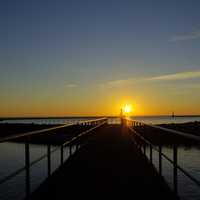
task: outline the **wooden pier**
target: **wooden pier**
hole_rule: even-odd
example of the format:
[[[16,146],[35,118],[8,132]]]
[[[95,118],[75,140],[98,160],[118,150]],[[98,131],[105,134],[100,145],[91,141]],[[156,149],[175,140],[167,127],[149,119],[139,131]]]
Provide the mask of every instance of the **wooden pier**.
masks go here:
[[[30,199],[98,199],[118,198],[129,199],[167,199],[169,200],[178,199],[165,182],[163,178],[158,174],[153,166],[140,151],[133,142],[130,131],[127,126],[103,124],[103,126],[93,131],[82,146],[59,168],[31,195]]]

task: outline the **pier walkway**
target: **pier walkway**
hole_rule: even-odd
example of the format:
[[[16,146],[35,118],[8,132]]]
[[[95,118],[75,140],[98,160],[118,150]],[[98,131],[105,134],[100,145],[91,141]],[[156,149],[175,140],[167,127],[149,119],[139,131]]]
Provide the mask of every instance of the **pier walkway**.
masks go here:
[[[162,177],[158,174],[153,166],[134,144],[132,138],[130,131],[127,126],[103,124],[103,126],[92,132],[88,138],[87,136],[87,142],[77,151],[57,170],[31,195],[30,199],[101,199],[115,198],[132,199],[167,199],[169,200],[178,199],[169,188]]]

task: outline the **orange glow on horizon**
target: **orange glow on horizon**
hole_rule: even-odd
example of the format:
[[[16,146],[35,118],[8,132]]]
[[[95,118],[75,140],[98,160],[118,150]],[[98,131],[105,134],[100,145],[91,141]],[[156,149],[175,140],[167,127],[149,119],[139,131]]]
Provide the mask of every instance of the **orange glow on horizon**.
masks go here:
[[[143,96],[132,96],[126,95],[117,91],[117,94],[113,91],[112,93],[104,94],[104,93],[99,96],[84,97],[80,98],[72,96],[64,96],[62,100],[58,101],[58,99],[50,99],[48,102],[46,98],[39,97],[34,100],[29,100],[26,104],[22,103],[22,99],[9,98],[13,100],[7,100],[2,102],[0,106],[0,117],[43,117],[56,116],[60,117],[69,116],[120,116],[120,108],[123,112],[126,116],[140,116],[163,115],[171,115],[172,111],[174,111],[176,115],[185,115],[189,114],[198,115],[200,111],[198,106],[198,102],[195,104],[187,104],[187,102],[180,104],[175,103],[179,100],[173,99],[173,101],[166,100],[160,97],[155,98],[155,96],[149,96],[148,99]]]

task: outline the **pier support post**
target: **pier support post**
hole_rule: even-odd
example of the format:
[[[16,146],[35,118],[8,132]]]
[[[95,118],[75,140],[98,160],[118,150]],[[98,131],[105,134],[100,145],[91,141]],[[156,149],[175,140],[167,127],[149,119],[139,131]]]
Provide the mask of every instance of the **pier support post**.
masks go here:
[[[69,149],[69,154],[71,157],[72,153],[72,146],[70,144]]]
[[[152,157],[152,145],[150,145],[150,160],[151,164],[153,160]]]
[[[26,178],[25,176],[26,180],[26,199],[28,199],[30,195],[30,152],[29,143],[26,142],[25,145],[25,168]]]
[[[173,147],[173,162],[174,160],[173,165],[173,169],[174,167],[173,172],[173,178],[174,190],[175,194],[178,194],[178,185],[177,170],[177,154],[178,154],[177,150],[177,146],[176,143]]]
[[[49,144],[47,147],[47,172],[48,170],[47,174],[48,172],[48,178],[51,174],[51,147]]]
[[[63,152],[63,145],[61,145],[61,166],[62,166],[64,161]]]
[[[159,145],[159,173],[162,177],[162,147],[163,146]]]
[[[146,155],[146,144],[144,142],[143,147],[144,155]]]

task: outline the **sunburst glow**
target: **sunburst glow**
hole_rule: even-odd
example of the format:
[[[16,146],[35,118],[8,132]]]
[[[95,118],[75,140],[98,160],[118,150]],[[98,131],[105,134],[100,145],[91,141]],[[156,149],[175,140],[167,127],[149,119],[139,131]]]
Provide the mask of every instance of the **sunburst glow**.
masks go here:
[[[123,109],[123,110],[125,114],[129,114],[132,110],[132,106],[128,104],[126,104]]]

